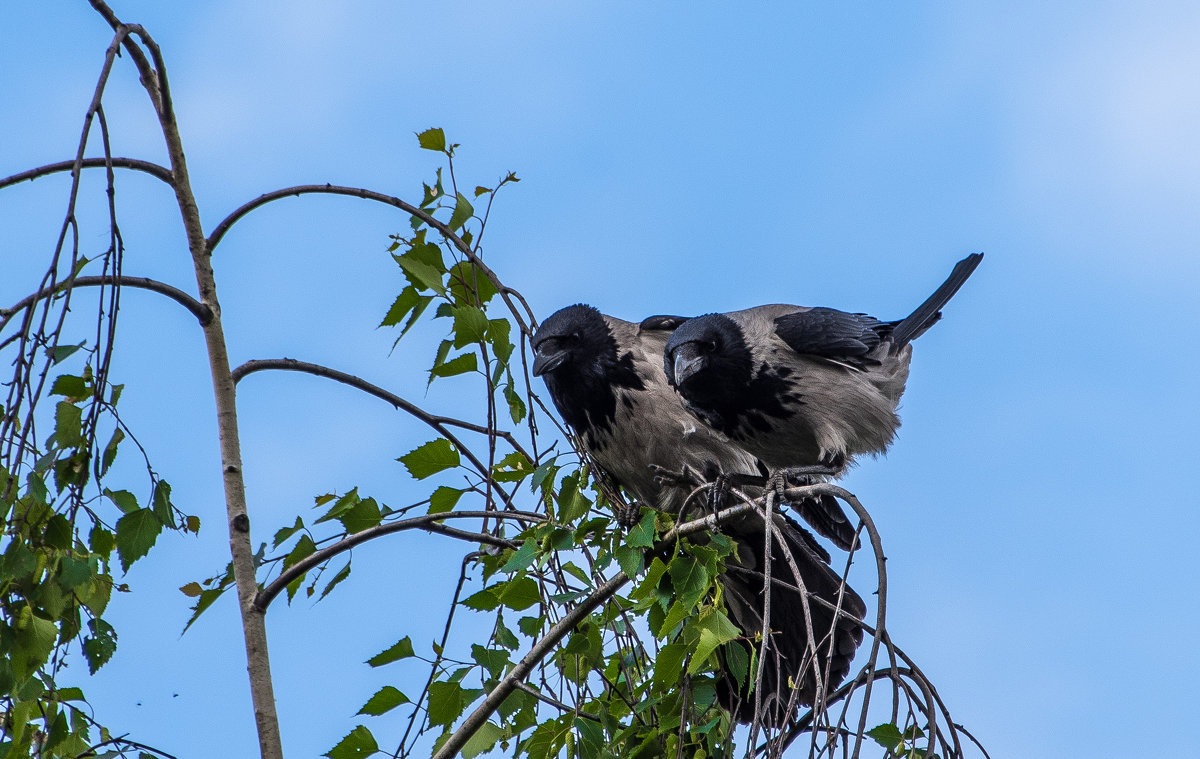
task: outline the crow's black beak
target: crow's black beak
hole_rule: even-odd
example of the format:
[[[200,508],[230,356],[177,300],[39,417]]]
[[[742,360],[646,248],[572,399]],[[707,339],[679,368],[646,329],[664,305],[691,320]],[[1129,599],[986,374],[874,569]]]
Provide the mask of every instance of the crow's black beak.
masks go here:
[[[707,362],[706,357],[700,350],[696,343],[688,342],[677,346],[673,352],[673,379],[676,386],[680,385],[693,375],[705,367]]]
[[[569,356],[569,352],[564,350],[548,353],[543,353],[540,349],[536,349],[532,371],[534,376],[540,376],[548,372],[552,371],[566,361]]]

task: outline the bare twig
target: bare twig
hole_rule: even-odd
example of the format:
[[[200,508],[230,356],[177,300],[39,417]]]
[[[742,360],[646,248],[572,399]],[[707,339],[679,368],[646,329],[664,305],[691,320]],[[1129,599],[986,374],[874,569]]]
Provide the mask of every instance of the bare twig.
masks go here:
[[[535,698],[564,712],[572,714],[597,722],[603,722],[600,718],[590,713],[579,710],[577,707],[573,707],[545,694],[526,683],[522,682],[517,682],[515,688],[529,694]]]
[[[74,280],[59,282],[52,286],[41,290],[24,298],[8,308],[0,309],[0,330],[19,312],[30,307],[40,300],[70,288],[91,287],[113,285],[153,291],[171,298],[189,310],[203,326],[211,320],[212,314],[210,309],[183,291],[168,284],[145,277],[138,277],[106,275],[102,276],[77,276]]]
[[[8,176],[0,179],[0,189],[53,174],[68,171],[74,172],[78,168],[119,168],[140,171],[151,175],[170,185],[174,181],[170,170],[155,163],[139,159],[120,157],[106,157],[56,162]]]
[[[545,521],[545,516],[529,512],[505,512],[460,511],[423,515],[373,527],[353,534],[334,544],[312,554],[283,571],[278,577],[257,594],[253,604],[264,612],[276,595],[295,579],[321,563],[362,543],[386,535],[413,529],[418,529],[450,535],[503,548],[517,548],[521,543],[496,537],[486,533],[470,533],[436,524],[446,519],[487,517],[516,519],[533,522]]]

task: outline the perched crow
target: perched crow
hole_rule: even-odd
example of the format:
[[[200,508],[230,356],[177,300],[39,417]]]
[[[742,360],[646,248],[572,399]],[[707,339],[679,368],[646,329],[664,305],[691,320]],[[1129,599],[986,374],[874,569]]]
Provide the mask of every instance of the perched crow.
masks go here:
[[[652,317],[638,325],[608,316],[587,305],[574,305],[554,313],[541,325],[532,341],[534,355],[533,374],[542,376],[558,411],[575,432],[595,463],[635,498],[656,509],[674,511],[681,509],[690,488],[654,475],[651,466],[671,472],[693,471],[710,480],[720,475],[753,475],[764,471],[756,458],[693,418],[669,386],[661,364],[670,330],[685,320],[678,317]],[[846,677],[863,632],[857,624],[867,612],[862,599],[829,567],[830,556],[805,529],[778,512],[772,518],[780,539],[773,542],[771,572],[770,648],[762,666],[764,721],[781,726],[794,685],[798,686],[796,704],[811,704],[817,697],[817,673],[827,692]],[[748,513],[722,523],[720,528],[736,540],[738,550],[720,579],[731,619],[750,639],[762,630],[764,603],[764,534],[762,518]],[[753,720],[754,699],[727,669],[718,691],[721,702],[741,722]],[[841,617],[815,599],[807,604],[816,638],[811,645],[818,654],[813,662],[799,585],[812,595],[843,611]],[[789,555],[800,575],[796,578]]]
[[[980,263],[983,254],[973,254],[958,263],[947,280],[913,313],[900,321],[882,322],[868,315],[847,313],[830,308],[769,305],[723,314],[711,314],[689,320],[673,331],[663,353],[667,382],[681,394],[689,411],[707,426],[756,456],[772,469],[802,468],[837,475],[859,454],[880,454],[888,448],[900,423],[896,409],[907,379],[913,341],[941,317],[940,311]]]

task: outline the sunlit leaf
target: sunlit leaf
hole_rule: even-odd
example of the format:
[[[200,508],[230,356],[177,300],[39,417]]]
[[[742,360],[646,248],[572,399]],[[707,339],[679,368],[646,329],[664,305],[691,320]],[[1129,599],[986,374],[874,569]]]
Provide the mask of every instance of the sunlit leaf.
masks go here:
[[[55,418],[55,440],[62,446],[66,448],[83,445],[82,426],[82,409],[68,401],[62,401],[57,404]]]
[[[116,547],[123,570],[127,571],[134,561],[146,555],[155,542],[162,528],[162,523],[153,510],[144,508],[125,514],[116,524]]]
[[[410,636],[405,636],[392,646],[373,657],[368,659],[366,663],[373,667],[378,667],[392,662],[411,657],[415,655]]]
[[[460,463],[460,454],[449,441],[442,437],[424,444],[398,459],[415,479],[423,479],[437,473],[456,466]]]
[[[444,513],[452,510],[463,494],[463,490],[446,486],[440,486],[431,494],[430,501],[429,513]]]
[[[387,685],[378,691],[363,705],[357,713],[375,716],[381,715],[396,707],[409,702],[408,696],[393,686]]]
[[[507,735],[506,731],[491,722],[484,722],[471,736],[462,747],[461,755],[465,759],[473,759],[478,755],[493,748],[498,741]]]
[[[474,209],[470,202],[461,192],[457,194],[455,207],[448,225],[450,229],[456,231],[462,227],[474,214]]]
[[[370,731],[364,726],[358,725],[334,747],[322,755],[334,759],[363,759],[380,750],[376,740]]]
[[[91,674],[95,674],[97,670],[110,660],[117,647],[117,634],[114,628],[108,623],[101,619],[94,619],[89,621],[88,626],[91,635],[83,640],[83,651]]]
[[[418,133],[417,134],[419,146],[424,149],[440,152],[445,152],[446,148],[446,142],[444,130],[440,128],[431,128]]]

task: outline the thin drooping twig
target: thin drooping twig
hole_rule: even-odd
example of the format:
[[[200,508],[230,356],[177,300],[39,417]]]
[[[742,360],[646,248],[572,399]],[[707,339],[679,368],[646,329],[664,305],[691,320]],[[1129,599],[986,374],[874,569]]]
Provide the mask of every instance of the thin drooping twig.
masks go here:
[[[428,531],[440,531],[436,523],[445,519],[464,518],[478,518],[484,516],[516,519],[533,522],[541,522],[546,520],[545,516],[530,512],[503,512],[458,511],[423,515],[369,528],[353,534],[334,544],[309,555],[283,571],[281,575],[259,592],[254,601],[255,606],[264,611],[276,595],[295,579],[321,563],[360,544],[382,536],[413,529],[422,529]],[[505,548],[518,548],[520,543],[483,533],[456,532],[478,542]]]
[[[563,712],[573,714],[595,722],[602,723],[601,719],[595,715],[578,709],[543,693],[535,688],[524,682],[518,682],[515,687],[520,690],[543,702],[556,708]]]
[[[38,399],[42,397],[52,361],[44,362],[39,371],[35,354],[44,347],[48,353],[55,349],[69,309],[69,287],[52,330],[47,330],[51,313],[49,304],[44,305],[35,331],[31,332],[34,320],[32,311],[28,313],[17,336],[20,346],[15,375],[9,386],[9,397],[4,405],[6,412],[0,419],[0,437],[4,442],[0,455],[0,461],[8,462],[14,451],[20,456],[29,449],[29,442],[34,432],[33,418]],[[65,281],[69,283],[78,275],[79,251],[79,231],[75,213],[80,191],[81,168],[93,122],[99,112],[104,92],[119,50],[128,40],[129,29],[119,24],[113,25],[114,36],[107,49],[99,77],[84,117],[84,122],[75,157],[71,164],[73,178],[70,187],[66,210],[48,269],[42,280],[42,288],[53,287],[58,283],[59,267],[68,234],[72,235],[71,260]],[[28,422],[20,425],[22,401],[28,399],[28,407],[25,412]],[[15,426],[19,434],[12,435]],[[4,488],[11,487],[12,479]]]
[[[398,208],[418,218],[440,234],[471,262],[484,276],[488,278],[500,294],[523,333],[531,336],[533,328],[514,304],[508,290],[493,271],[485,264],[471,247],[466,243],[446,224],[433,217],[430,213],[399,198],[366,189],[326,184],[322,185],[303,185],[285,188],[264,194],[236,209],[217,225],[207,239],[209,250],[213,250],[234,223],[251,211],[268,203],[283,198],[317,193],[343,195],[376,201]]]
[[[419,695],[414,703],[423,704],[430,688],[436,677],[443,658],[455,615],[467,577],[467,566],[478,558],[478,553],[470,553],[463,557],[456,586],[451,598],[444,625],[440,643],[435,649],[435,657],[430,667],[430,673]],[[409,755],[404,750],[405,745],[417,721],[420,710],[415,707],[411,713],[404,733],[391,759],[397,759],[402,755]],[[414,737],[414,741],[423,732],[422,728]]]
[[[19,312],[34,305],[38,301],[69,288],[75,288],[113,285],[148,290],[164,295],[174,300],[189,310],[203,327],[213,317],[210,309],[185,292],[171,285],[150,278],[140,277],[104,275],[105,276],[79,276],[70,281],[63,281],[25,297],[11,307],[0,309],[0,330]]]
[[[53,163],[8,176],[0,179],[0,189],[26,181],[30,181],[46,176],[67,171],[74,171],[78,168],[121,168],[144,172],[153,176],[170,185],[173,181],[173,177],[169,169],[149,161],[123,157],[112,157],[110,158],[88,158],[77,161],[73,160]]]
[[[137,69],[143,86],[156,113],[169,158],[172,182],[195,273],[200,302],[210,309],[213,317],[203,328],[214,392],[230,547],[238,596],[261,759],[284,759],[271,674],[264,614],[254,603],[258,591],[253,547],[251,541],[238,427],[235,384],[232,375],[211,259],[196,200],[191,187],[182,141],[172,104],[166,69],[158,45],[141,26],[124,26],[103,0],[88,0],[93,8],[116,30],[128,30],[131,36],[124,36],[123,45]]]
[[[854,495],[842,488],[832,484],[824,482],[786,490],[782,495],[788,499],[800,499],[823,495],[830,495],[850,505],[857,515],[868,533],[875,556],[879,586],[877,590],[876,617],[876,630],[873,638],[869,661],[875,661],[884,636],[887,594],[886,557],[883,551],[881,538],[869,513]],[[874,679],[867,681],[864,687],[864,705],[859,717],[853,756],[858,756],[866,730],[867,708],[870,702],[870,692]]]

